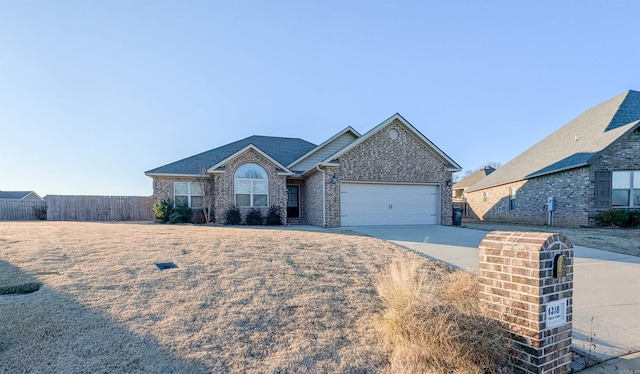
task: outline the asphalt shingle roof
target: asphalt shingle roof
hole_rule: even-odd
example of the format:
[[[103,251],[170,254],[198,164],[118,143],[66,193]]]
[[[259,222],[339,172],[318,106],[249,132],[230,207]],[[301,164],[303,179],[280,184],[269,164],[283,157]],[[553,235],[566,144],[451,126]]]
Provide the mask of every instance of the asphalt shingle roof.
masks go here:
[[[200,175],[203,169],[205,170],[241,150],[247,146],[252,144],[283,165],[286,166],[316,147],[317,146],[300,138],[290,138],[259,136],[252,136],[172,163],[148,171],[145,173],[156,174],[169,174]]]
[[[467,188],[473,185],[478,182],[497,169],[487,166],[475,172],[463,179],[453,185],[453,189],[458,189]]]
[[[590,164],[595,157],[618,139],[640,124],[640,92],[630,90],[590,109],[533,146],[468,189],[469,192],[474,191],[570,169]]]
[[[34,191],[0,191],[0,199],[22,199]]]

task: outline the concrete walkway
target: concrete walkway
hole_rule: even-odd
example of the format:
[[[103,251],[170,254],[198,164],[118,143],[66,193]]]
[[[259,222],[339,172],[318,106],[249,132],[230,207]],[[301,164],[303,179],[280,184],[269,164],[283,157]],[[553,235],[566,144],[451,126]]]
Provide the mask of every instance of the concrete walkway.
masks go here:
[[[585,373],[610,373],[615,372],[640,373],[640,355],[634,353],[640,352],[640,257],[629,256],[585,247],[574,246],[574,281],[573,348],[595,357],[600,361],[615,358],[603,364],[581,371]],[[416,225],[414,226],[387,226],[343,227],[338,230],[351,231],[385,240],[446,263],[458,268],[477,273],[478,267],[478,246],[488,232],[464,228],[433,225]]]

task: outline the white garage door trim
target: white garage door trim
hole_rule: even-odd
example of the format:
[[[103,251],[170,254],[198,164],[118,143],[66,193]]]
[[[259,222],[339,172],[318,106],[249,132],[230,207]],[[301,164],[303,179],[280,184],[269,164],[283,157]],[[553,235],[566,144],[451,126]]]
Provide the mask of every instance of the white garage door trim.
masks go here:
[[[340,182],[340,200],[341,226],[395,225],[424,224],[440,224],[440,200],[439,185],[427,184],[372,183],[352,182]]]

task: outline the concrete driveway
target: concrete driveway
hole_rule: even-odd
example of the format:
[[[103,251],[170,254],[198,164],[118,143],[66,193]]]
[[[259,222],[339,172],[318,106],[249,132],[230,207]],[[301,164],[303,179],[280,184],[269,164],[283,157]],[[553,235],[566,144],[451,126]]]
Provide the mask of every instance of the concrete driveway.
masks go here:
[[[578,350],[590,353],[601,359],[623,356],[640,351],[640,257],[629,256],[590,248],[574,246],[574,284],[573,347]],[[386,226],[344,227],[340,229],[379,238],[396,244],[426,256],[465,270],[477,273],[478,267],[478,246],[488,232],[464,228],[433,225],[416,225],[414,226]]]

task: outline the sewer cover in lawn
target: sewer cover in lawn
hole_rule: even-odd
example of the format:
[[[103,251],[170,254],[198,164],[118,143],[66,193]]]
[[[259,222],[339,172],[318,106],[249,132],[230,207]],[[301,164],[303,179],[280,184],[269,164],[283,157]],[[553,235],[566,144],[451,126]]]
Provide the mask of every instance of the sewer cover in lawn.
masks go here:
[[[29,282],[24,284],[12,285],[4,286],[0,285],[0,295],[20,295],[32,293],[38,291],[41,287],[43,283],[37,282]]]
[[[177,265],[172,262],[168,262],[166,263],[157,263],[156,265],[161,271],[164,270],[168,269],[177,268]]]

